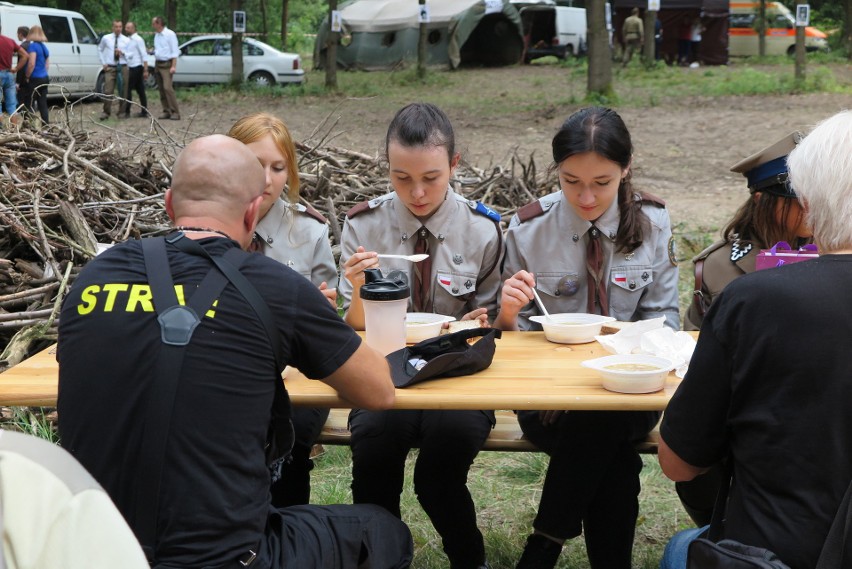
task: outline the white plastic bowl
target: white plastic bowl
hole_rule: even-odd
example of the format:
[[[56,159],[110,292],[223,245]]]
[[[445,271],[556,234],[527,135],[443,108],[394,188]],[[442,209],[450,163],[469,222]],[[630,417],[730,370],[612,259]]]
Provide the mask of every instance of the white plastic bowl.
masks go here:
[[[443,324],[455,320],[455,317],[431,313],[407,313],[405,325],[406,329],[406,343],[416,343],[439,335]]]
[[[600,334],[602,324],[616,320],[612,317],[583,313],[559,313],[548,316],[533,316],[529,319],[542,325],[546,339],[555,343],[587,343],[595,340],[595,336]]]
[[[623,393],[649,393],[661,390],[664,386],[669,372],[675,368],[675,363],[669,359],[645,354],[621,354],[602,357],[582,362],[582,366],[596,370],[602,376],[602,386],[608,390]],[[624,366],[650,366],[654,369],[640,369],[636,370],[624,369]]]

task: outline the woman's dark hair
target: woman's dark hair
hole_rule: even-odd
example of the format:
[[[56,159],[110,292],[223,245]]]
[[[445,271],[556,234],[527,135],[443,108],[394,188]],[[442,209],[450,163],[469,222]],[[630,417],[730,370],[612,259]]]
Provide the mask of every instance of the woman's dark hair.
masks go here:
[[[385,144],[385,156],[387,160],[387,150],[390,142],[394,141],[405,147],[429,146],[442,147],[446,148],[450,163],[455,153],[455,139],[454,132],[451,122],[444,112],[434,105],[427,103],[411,103],[398,111],[392,120],[388,128]]]
[[[557,165],[569,157],[586,152],[593,152],[608,160],[617,163],[623,170],[631,164],[633,149],[629,132],[621,117],[611,109],[600,107],[588,107],[579,110],[568,117],[552,140],[553,161]],[[631,183],[631,174],[629,170],[627,176],[621,180],[618,190],[619,224],[615,240],[615,250],[619,252],[631,252],[640,246],[649,220],[641,210],[642,201],[639,195],[635,192]]]
[[[766,249],[781,241],[789,243],[792,247],[797,248],[812,241],[807,238],[800,238],[794,233],[788,233],[783,224],[779,224],[776,217],[776,210],[777,204],[781,199],[781,219],[785,221],[790,212],[790,207],[795,198],[790,198],[779,196],[765,191],[760,193],[759,199],[755,199],[755,195],[750,195],[746,202],[740,207],[723,230],[723,238],[728,241],[732,241],[737,238],[754,242],[755,246],[762,249]]]

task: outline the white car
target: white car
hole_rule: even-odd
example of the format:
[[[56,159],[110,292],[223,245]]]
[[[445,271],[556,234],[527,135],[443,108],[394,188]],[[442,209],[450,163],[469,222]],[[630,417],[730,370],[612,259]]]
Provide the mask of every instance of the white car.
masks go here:
[[[182,44],[175,74],[173,79],[174,83],[228,83],[231,79],[232,68],[231,47],[231,36],[223,34],[199,36]],[[282,52],[260,41],[250,38],[243,38],[243,50],[244,80],[259,86],[269,86],[277,84],[301,83],[305,80],[299,54]]]

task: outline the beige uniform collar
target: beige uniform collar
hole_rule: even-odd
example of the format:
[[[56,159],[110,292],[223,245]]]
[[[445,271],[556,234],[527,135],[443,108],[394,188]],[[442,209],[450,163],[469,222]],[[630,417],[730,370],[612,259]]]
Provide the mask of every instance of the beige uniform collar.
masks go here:
[[[405,241],[415,238],[417,231],[424,226],[428,229],[430,233],[441,241],[450,233],[457,208],[456,203],[456,196],[452,189],[448,187],[443,202],[430,218],[424,223],[417,219],[407,208],[394,191],[392,201],[393,207],[397,217],[397,224],[401,233],[400,240]]]
[[[568,235],[576,242],[582,240],[587,231],[591,228],[592,223],[583,219],[578,216],[565,196],[564,192],[560,191],[560,209],[564,211],[564,216],[568,230]],[[607,237],[614,242],[617,233],[619,222],[619,218],[618,199],[616,198],[610,206],[595,222],[595,226]]]

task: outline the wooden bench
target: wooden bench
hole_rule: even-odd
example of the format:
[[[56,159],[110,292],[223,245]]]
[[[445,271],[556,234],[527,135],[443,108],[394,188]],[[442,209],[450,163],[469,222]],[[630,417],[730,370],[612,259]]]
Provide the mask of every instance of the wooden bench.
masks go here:
[[[498,451],[531,452],[540,451],[530,441],[525,438],[519,425],[515,414],[510,411],[495,411],[496,424],[485,443],[483,450]],[[349,409],[331,409],[329,416],[323,427],[317,442],[318,444],[337,445],[349,445],[351,435],[348,429],[348,421]],[[644,441],[637,443],[636,447],[639,452],[643,453],[656,454],[659,440],[659,426],[656,426]]]

